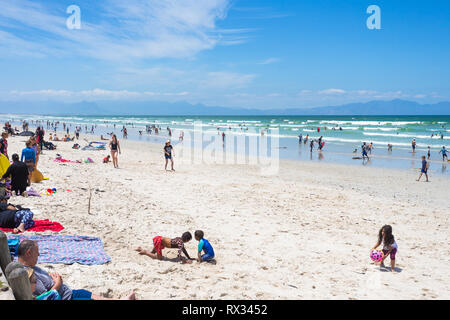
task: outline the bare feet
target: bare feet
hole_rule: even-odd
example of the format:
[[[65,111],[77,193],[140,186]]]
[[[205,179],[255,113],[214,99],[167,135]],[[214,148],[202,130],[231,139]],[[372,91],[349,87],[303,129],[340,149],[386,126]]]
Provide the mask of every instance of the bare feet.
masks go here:
[[[123,300],[136,300],[135,294],[133,290],[129,295],[122,298],[120,299]]]

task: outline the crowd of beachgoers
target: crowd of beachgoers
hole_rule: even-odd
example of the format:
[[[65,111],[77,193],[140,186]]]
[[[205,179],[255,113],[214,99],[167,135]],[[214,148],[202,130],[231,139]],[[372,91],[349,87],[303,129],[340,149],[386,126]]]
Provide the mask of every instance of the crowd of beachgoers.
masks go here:
[[[70,149],[77,150],[81,148],[80,143],[87,140],[83,137],[91,137],[95,135],[96,125],[73,125],[64,123],[45,121],[32,121],[31,125],[24,119],[21,130],[12,126],[9,122],[5,123],[0,142],[1,162],[2,166],[0,188],[0,228],[13,235],[24,235],[32,232],[36,225],[33,210],[14,203],[20,202],[21,197],[29,198],[37,194],[36,190],[41,182],[47,179],[40,171],[42,155],[46,153],[55,153],[54,161],[61,163],[72,162],[59,155],[61,143],[71,144]],[[103,294],[92,293],[90,289],[70,289],[59,272],[50,272],[39,266],[38,261],[40,255],[38,241],[25,239],[18,244],[15,257],[27,270],[33,297],[39,300],[85,300],[114,299]],[[133,250],[137,254],[161,261],[169,259],[163,254],[163,249],[170,248],[176,249],[177,255],[172,259],[182,264],[205,263],[216,267],[217,262],[212,244],[206,238],[203,230],[192,228],[196,232],[185,231],[176,237],[155,236],[151,238],[152,247],[147,249],[142,245],[136,245]],[[376,242],[369,251],[373,263],[383,271],[402,272],[395,263],[398,246],[393,234],[394,220],[390,223],[380,223],[375,234]],[[99,150],[106,153],[102,160],[103,164],[119,169],[119,157],[124,151],[116,134],[112,131],[107,138],[101,135],[100,142],[91,140],[85,150]],[[160,151],[161,166],[165,171],[174,173],[174,148],[171,141],[172,131],[168,126],[165,130],[166,140]],[[418,182],[424,174],[427,182],[429,178],[427,173],[430,151],[422,157],[422,165]],[[361,147],[361,155],[363,159],[369,158],[373,148],[372,144],[363,143]],[[157,135],[164,131],[159,125],[147,125],[145,133]],[[322,152],[325,144],[322,136],[317,141],[310,139],[310,148],[312,153],[315,142],[318,146],[318,152]],[[197,240],[196,253],[192,258],[185,245],[193,239]],[[8,144],[8,139],[20,138],[21,143],[25,140],[22,150],[18,149],[18,139],[13,152]],[[136,299],[136,294],[133,290],[127,294],[123,295],[122,299]],[[127,129],[125,125],[120,130],[124,141],[128,138]],[[443,161],[448,160],[445,145],[440,152]],[[307,144],[309,138],[299,134],[299,143]],[[239,206],[246,206],[242,199],[238,206],[227,208],[236,211]],[[178,140],[183,142],[184,132],[180,131]],[[416,140],[411,143],[412,151],[415,152]],[[253,236],[258,230],[245,230]],[[390,265],[386,267],[384,261],[389,257]],[[258,194],[250,200],[258,202]],[[254,179],[252,184],[256,185],[258,179]],[[252,238],[243,241],[257,241]],[[221,137],[225,141],[225,131]],[[88,157],[87,163],[94,161]],[[184,184],[191,184],[187,179]],[[174,219],[168,215],[167,220]],[[284,206],[283,210],[291,211]],[[256,246],[264,253],[263,248]],[[48,193],[56,192],[49,189]],[[72,161],[77,164],[82,161]],[[252,210],[257,210],[256,204]],[[225,251],[222,245],[218,247]]]

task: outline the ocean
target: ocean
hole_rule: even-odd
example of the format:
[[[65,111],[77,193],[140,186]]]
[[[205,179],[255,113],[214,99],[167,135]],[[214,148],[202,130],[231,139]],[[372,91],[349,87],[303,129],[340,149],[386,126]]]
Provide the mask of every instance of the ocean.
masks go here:
[[[431,150],[430,174],[436,173],[448,175],[447,161],[443,162],[439,151],[450,143],[450,116],[279,116],[53,116],[0,114],[1,122],[9,121],[20,130],[22,122],[25,118],[32,126],[32,121],[43,121],[45,130],[54,130],[46,126],[47,122],[59,122],[57,130],[63,130],[62,122],[70,125],[71,135],[76,125],[81,125],[84,133],[86,126],[90,127],[96,124],[95,133],[98,137],[114,131],[120,140],[122,136],[121,129],[126,126],[129,139],[162,144],[168,137],[167,126],[172,130],[172,143],[176,148],[180,131],[184,132],[184,143],[191,141],[194,134],[194,123],[201,124],[201,129],[204,134],[210,136],[225,133],[228,140],[244,136],[247,143],[253,137],[257,139],[277,139],[277,148],[279,148],[279,157],[283,159],[343,163],[347,164],[416,170],[421,166],[421,156],[426,154],[429,146]],[[310,139],[317,139],[322,136],[325,143],[324,149],[319,153],[316,143],[312,154],[308,144],[299,144],[300,133],[304,139],[308,134]],[[361,156],[361,146],[362,142],[373,143],[373,147],[369,162],[352,158]],[[158,135],[146,133],[146,125],[160,126],[161,130]],[[414,138],[417,143],[416,152],[412,153],[411,143]],[[392,144],[392,151],[388,151],[388,144]]]

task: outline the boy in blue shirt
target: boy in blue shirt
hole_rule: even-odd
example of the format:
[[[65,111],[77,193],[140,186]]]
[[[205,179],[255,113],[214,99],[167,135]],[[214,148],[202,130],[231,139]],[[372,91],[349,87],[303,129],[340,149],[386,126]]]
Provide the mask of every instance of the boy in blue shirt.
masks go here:
[[[203,261],[209,261],[213,259],[214,257],[214,252],[212,247],[208,240],[204,239],[204,235],[203,231],[199,230],[198,230],[196,231],[195,232],[195,238],[198,242],[199,240],[198,249],[198,256],[197,260],[199,263]],[[204,253],[202,256],[202,251],[204,251]]]

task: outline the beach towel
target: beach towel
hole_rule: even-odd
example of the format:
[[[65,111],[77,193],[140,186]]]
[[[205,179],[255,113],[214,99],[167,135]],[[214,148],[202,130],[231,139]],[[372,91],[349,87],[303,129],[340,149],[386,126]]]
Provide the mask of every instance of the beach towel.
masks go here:
[[[101,265],[111,261],[111,259],[104,250],[103,243],[100,238],[86,236],[68,235],[34,235],[28,236],[22,234],[18,235],[9,235],[7,239],[19,239],[19,243],[24,240],[32,240],[37,242],[39,247],[39,254],[38,263],[70,264],[77,263],[85,265]]]
[[[35,190],[31,187],[29,187],[28,189],[27,187],[27,192],[28,196],[34,196],[41,197],[41,195]]]
[[[61,158],[57,158],[53,161],[61,163],[81,163],[81,161],[74,161],[68,160]]]
[[[51,231],[59,232],[63,230],[65,228],[58,222],[54,222],[50,221],[47,219],[43,220],[36,220],[35,222],[35,226],[24,231],[32,231],[36,232]],[[12,229],[4,228],[0,228],[3,232],[11,232],[14,230]]]

